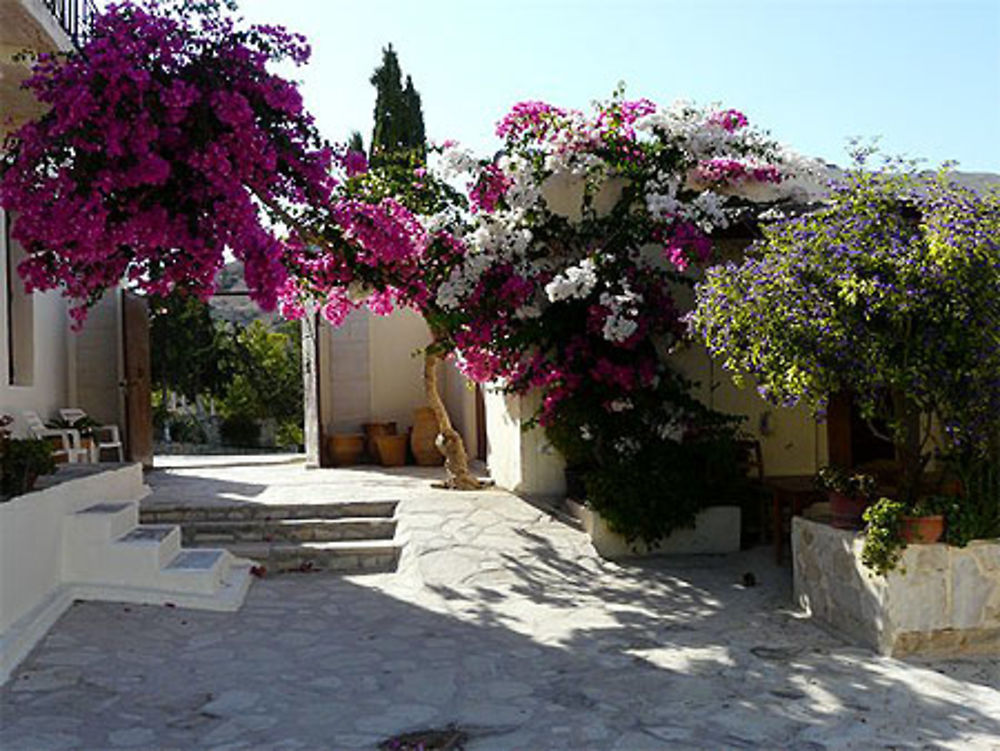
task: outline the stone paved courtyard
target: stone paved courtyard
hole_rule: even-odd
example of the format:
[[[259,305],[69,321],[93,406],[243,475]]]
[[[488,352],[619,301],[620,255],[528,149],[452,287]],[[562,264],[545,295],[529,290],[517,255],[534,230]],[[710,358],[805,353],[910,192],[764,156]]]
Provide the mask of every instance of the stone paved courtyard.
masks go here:
[[[0,693],[1,749],[371,749],[397,733],[454,725],[469,735],[467,749],[872,749],[1000,749],[1000,657],[963,661],[897,661],[849,646],[812,624],[790,602],[790,574],[763,549],[726,557],[688,557],[621,566],[598,559],[585,536],[518,498],[498,490],[460,494],[431,489],[432,472],[412,470],[305,470],[299,465],[189,458],[148,476],[155,493],[147,502],[320,502],[341,499],[400,498],[398,537],[406,544],[398,573],[347,578],[311,572],[257,580],[241,612],[226,614],[104,603],[78,603],[63,617]],[[758,586],[741,585],[745,572],[753,572]]]

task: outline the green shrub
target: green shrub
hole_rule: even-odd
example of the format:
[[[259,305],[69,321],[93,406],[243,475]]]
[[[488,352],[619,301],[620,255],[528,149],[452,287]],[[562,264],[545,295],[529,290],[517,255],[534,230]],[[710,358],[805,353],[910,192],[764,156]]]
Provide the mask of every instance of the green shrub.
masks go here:
[[[245,414],[237,413],[225,417],[220,426],[220,432],[223,444],[232,446],[252,448],[258,446],[260,435],[260,425],[254,418]]]

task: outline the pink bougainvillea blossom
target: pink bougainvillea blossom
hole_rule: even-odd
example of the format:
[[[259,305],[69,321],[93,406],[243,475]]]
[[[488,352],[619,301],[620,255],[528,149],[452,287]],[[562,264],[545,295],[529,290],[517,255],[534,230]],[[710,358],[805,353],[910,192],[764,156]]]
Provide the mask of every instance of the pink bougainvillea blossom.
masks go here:
[[[282,263],[283,245],[274,224],[264,221],[261,209],[282,205],[285,212],[326,202],[332,185],[329,170],[331,154],[319,139],[294,85],[268,70],[267,63],[285,58],[302,64],[310,54],[303,38],[272,26],[241,28],[210,5],[198,13],[171,13],[152,1],[113,4],[95,18],[92,35],[80,51],[63,57],[42,56],[25,85],[50,108],[45,115],[15,132],[0,167],[0,203],[15,216],[12,234],[29,253],[18,269],[30,290],[60,289],[78,302],[72,315],[79,325],[86,307],[122,279],[150,294],[164,295],[179,287],[203,297],[210,294],[227,250],[244,262],[250,295],[265,308],[273,308],[288,276]]]

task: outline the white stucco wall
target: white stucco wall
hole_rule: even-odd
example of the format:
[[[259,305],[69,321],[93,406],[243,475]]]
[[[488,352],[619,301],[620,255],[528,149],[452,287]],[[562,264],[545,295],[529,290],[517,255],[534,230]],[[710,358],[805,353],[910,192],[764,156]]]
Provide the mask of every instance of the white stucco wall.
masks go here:
[[[399,310],[388,316],[378,316],[366,310],[358,310],[351,314],[339,328],[322,323],[320,354],[321,360],[321,420],[326,434],[359,432],[365,422],[395,421],[400,434],[412,426],[414,410],[427,404],[423,382],[423,356],[418,352],[430,342],[430,334],[422,317],[410,310]],[[475,397],[466,380],[450,363],[444,363],[439,372],[439,389],[455,426],[462,434],[470,455],[474,453],[476,436]]]
[[[125,415],[123,390],[118,386],[123,377],[122,347],[122,314],[119,290],[111,290],[90,312],[82,332],[69,334],[70,348],[74,355],[75,368],[70,368],[70,405],[81,408],[101,424],[115,424],[123,428]]]
[[[7,297],[8,284],[6,258],[11,249],[0,247],[0,347],[0,414],[9,414],[15,418],[15,432],[23,436],[25,428],[21,411],[27,409],[35,410],[45,419],[54,415],[58,408],[68,406],[70,348],[67,309],[66,303],[57,291],[32,295],[31,304],[33,310],[32,337],[33,361],[31,385],[11,385],[9,381],[9,359],[10,345]],[[0,225],[0,246],[3,242],[4,228]],[[20,278],[10,280],[15,284],[22,284]],[[5,215],[0,211],[0,222],[5,221]]]
[[[491,476],[498,486],[524,495],[538,497],[560,497],[565,494],[564,460],[549,444],[542,429],[535,428],[526,432],[522,430],[523,423],[535,413],[539,403],[536,395],[522,397],[505,395],[487,388],[485,395],[488,444],[487,461]]]
[[[752,386],[738,388],[728,373],[712,361],[703,345],[693,344],[675,353],[671,362],[690,379],[698,383],[696,396],[705,404],[724,413],[744,415],[748,418],[742,425],[745,432],[760,441],[765,473],[771,475],[813,474],[827,462],[827,446],[826,425],[817,423],[806,407],[784,408],[776,407],[765,402]]]
[[[388,316],[369,315],[369,351],[370,373],[369,414],[374,421],[395,421],[400,429],[412,425],[414,409],[426,404],[423,383],[423,356],[413,354],[430,342],[430,333],[422,317],[410,310],[398,310]]]

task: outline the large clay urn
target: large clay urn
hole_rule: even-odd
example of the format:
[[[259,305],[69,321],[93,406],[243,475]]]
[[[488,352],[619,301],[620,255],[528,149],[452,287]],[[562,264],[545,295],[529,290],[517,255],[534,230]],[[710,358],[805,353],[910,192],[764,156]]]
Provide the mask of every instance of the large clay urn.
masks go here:
[[[415,409],[414,416],[414,423],[411,435],[411,450],[417,465],[424,466],[441,466],[444,462],[444,457],[435,444],[438,433],[438,426],[433,410],[428,407]]]

